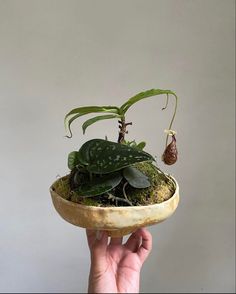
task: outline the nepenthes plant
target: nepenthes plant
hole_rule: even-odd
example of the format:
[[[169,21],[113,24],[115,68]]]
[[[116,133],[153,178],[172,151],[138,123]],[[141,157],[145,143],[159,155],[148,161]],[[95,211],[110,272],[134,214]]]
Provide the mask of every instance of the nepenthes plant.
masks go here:
[[[68,187],[69,193],[64,197],[68,200],[88,205],[101,206],[124,206],[147,205],[151,203],[160,202],[170,198],[175,188],[174,183],[171,178],[158,168],[157,164],[153,156],[144,150],[146,143],[142,141],[138,143],[134,140],[128,141],[124,138],[127,131],[127,127],[133,123],[126,121],[127,112],[133,105],[139,101],[153,96],[166,95],[166,104],[162,109],[167,109],[170,95],[175,98],[175,105],[170,124],[167,130],[166,141],[166,147],[162,157],[163,162],[169,165],[174,164],[177,160],[176,137],[176,132],[171,129],[176,115],[178,101],[178,97],[173,91],[157,89],[152,89],[133,96],[120,106],[91,106],[79,107],[71,110],[65,117],[65,126],[68,133],[67,137],[71,139],[72,135],[71,126],[72,122],[84,115],[93,114],[99,114],[85,121],[82,125],[83,134],[88,127],[100,121],[114,119],[118,119],[118,137],[117,142],[113,142],[106,139],[95,138],[84,143],[78,150],[70,152],[68,156],[68,167],[70,171],[68,178]],[[172,139],[168,145],[168,137]]]

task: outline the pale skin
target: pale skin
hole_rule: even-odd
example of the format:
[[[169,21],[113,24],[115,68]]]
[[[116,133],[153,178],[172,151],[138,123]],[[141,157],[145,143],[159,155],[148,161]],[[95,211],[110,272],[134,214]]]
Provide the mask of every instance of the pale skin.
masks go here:
[[[91,257],[91,263],[88,288],[88,293],[139,293],[140,273],[142,266],[152,249],[152,237],[149,231],[144,228],[142,228],[131,234],[126,243],[122,244],[122,238],[110,238],[110,243],[107,233],[104,231],[97,232],[93,230],[86,230],[88,243]]]

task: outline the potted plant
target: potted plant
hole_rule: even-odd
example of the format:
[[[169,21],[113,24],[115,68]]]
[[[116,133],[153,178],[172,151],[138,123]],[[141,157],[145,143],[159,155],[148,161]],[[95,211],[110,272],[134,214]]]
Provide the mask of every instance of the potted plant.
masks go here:
[[[179,189],[177,181],[171,176],[163,172],[158,166],[153,156],[144,150],[146,142],[126,141],[127,126],[132,125],[131,121],[126,123],[126,115],[129,108],[139,101],[153,96],[165,94],[167,98],[164,110],[168,107],[169,96],[173,96],[175,100],[175,108],[167,133],[165,150],[162,156],[164,163],[170,165],[177,161],[176,134],[171,128],[176,114],[178,99],[175,93],[169,90],[152,89],[133,96],[120,107],[114,106],[89,106],[76,108],[70,111],[65,117],[65,126],[69,133],[67,137],[72,138],[71,125],[73,121],[82,116],[93,113],[102,113],[102,115],[96,116],[85,121],[82,126],[83,134],[90,125],[102,120],[118,119],[119,132],[117,142],[96,138],[85,142],[78,150],[70,152],[68,156],[68,162],[69,174],[55,181],[50,188],[51,197],[57,212],[67,221],[75,225],[86,228],[100,230],[106,230],[111,237],[119,237],[130,233],[139,227],[155,224],[168,218],[175,210],[179,201]],[[171,141],[168,145],[168,137],[171,137]]]

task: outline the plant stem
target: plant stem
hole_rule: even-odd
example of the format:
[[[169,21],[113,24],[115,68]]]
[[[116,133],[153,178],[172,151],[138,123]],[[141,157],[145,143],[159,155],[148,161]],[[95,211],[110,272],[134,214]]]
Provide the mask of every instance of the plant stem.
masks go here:
[[[132,125],[132,122],[128,123],[125,122],[125,118],[123,117],[122,119],[118,121],[119,123],[119,130],[120,128],[118,139],[118,143],[123,143],[125,139],[125,134],[129,133],[128,132],[126,128],[128,125]]]

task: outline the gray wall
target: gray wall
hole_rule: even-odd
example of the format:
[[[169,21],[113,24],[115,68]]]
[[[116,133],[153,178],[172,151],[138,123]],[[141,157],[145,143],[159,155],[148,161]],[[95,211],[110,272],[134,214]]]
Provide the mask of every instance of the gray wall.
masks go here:
[[[147,151],[158,157],[159,166],[176,177],[180,186],[181,202],[175,214],[162,224],[150,227],[154,244],[152,252],[142,271],[141,292],[235,292],[235,266],[234,262],[235,228],[234,182],[235,178],[234,159],[235,104],[234,99],[234,32],[234,1],[173,0],[83,1],[24,1],[0,0],[0,160],[1,164],[0,173],[1,198],[0,213],[0,292],[82,292],[87,290],[87,279],[89,267],[89,257],[84,230],[73,226],[60,219],[53,208],[49,193],[49,187],[56,177],[67,173],[67,155],[69,151],[77,149],[88,139],[107,135],[110,140],[116,140],[118,124],[114,121],[101,122],[89,129],[86,135],[82,135],[81,120],[73,124],[74,136],[71,140],[64,138],[63,118],[66,112],[77,106],[92,104],[121,104],[127,98],[140,91],[152,88],[172,89],[179,95],[180,101],[176,120],[173,128],[177,130],[179,161],[174,167],[164,166],[160,160],[165,142],[164,129],[168,127],[174,104],[173,100],[165,112],[160,111],[166,101],[164,96],[140,102],[129,112],[128,119],[134,122],[127,138],[147,141]]]

